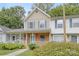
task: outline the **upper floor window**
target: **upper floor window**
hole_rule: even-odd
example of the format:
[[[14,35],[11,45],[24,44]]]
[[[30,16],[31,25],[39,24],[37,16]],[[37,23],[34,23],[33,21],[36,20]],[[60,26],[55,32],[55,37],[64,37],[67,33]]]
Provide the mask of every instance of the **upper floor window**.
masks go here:
[[[29,28],[34,28],[34,22],[32,21],[30,23],[29,21],[27,25],[28,27]]]
[[[55,20],[55,28],[62,28],[63,26],[63,20]]]
[[[72,18],[70,18],[70,27],[79,27],[79,20],[77,19],[72,20]]]
[[[46,28],[46,21],[45,20],[41,20],[40,22],[39,20],[39,28]]]

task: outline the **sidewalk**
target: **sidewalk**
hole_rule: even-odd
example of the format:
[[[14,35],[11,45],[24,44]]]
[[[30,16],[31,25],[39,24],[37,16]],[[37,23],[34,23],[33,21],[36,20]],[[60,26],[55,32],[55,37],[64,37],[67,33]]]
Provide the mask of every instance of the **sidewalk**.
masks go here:
[[[23,52],[29,50],[27,49],[20,49],[16,51],[8,54],[4,56],[15,56],[22,53]]]

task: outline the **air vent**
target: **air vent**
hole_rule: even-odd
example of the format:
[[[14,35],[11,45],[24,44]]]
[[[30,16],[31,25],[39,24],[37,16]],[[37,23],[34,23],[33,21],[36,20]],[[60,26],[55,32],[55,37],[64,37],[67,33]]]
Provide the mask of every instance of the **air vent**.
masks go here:
[[[38,13],[38,9],[36,9],[36,13]]]

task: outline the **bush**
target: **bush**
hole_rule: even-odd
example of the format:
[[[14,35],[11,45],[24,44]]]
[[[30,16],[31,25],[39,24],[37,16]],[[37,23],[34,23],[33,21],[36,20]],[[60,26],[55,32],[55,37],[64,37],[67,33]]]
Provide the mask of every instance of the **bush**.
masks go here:
[[[16,49],[20,49],[24,47],[22,44],[18,44],[12,43],[4,43],[2,46],[3,49],[11,50]]]
[[[29,44],[29,48],[32,50],[37,49],[35,48],[39,48],[40,47],[36,44]]]
[[[17,48],[20,49],[24,48],[24,45],[22,44],[17,44]]]
[[[0,43],[0,49],[2,49],[3,45],[3,43]]]
[[[38,49],[33,50],[33,54],[36,56],[79,56],[79,44],[73,43],[57,43],[59,42],[55,43],[57,42],[51,42],[47,44],[41,48],[36,48]]]

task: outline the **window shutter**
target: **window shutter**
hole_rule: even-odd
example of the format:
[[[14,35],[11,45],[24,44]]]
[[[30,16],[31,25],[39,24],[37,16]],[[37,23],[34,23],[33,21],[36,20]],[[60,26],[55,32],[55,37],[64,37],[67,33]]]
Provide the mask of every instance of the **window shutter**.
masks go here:
[[[40,24],[38,20],[38,28],[40,28]]]
[[[72,18],[70,18],[70,28],[72,28]]]
[[[45,21],[45,28],[47,28],[47,21]]]
[[[55,20],[55,28],[57,28],[57,20]]]
[[[33,20],[32,25],[33,30],[35,27],[35,22]]]
[[[27,28],[30,28],[30,24],[29,23],[31,22],[27,22]]]

